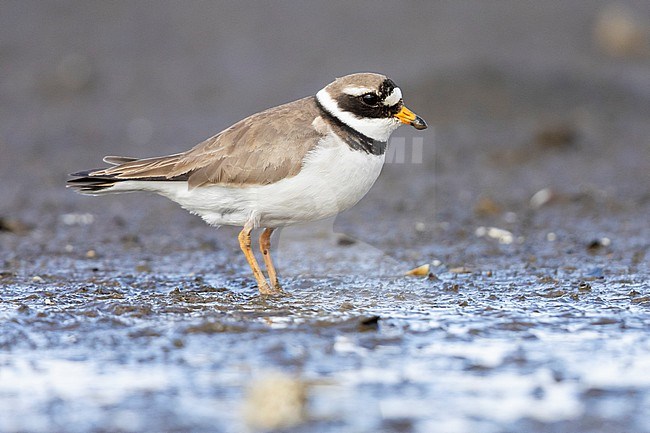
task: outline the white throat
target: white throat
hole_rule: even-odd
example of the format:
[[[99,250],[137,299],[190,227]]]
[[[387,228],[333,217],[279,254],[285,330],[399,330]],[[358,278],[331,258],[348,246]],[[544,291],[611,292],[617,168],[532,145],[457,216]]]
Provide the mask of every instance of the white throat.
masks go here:
[[[387,142],[392,132],[400,126],[401,122],[395,118],[361,118],[349,112],[341,110],[335,100],[329,94],[326,89],[322,89],[317,93],[316,97],[321,106],[332,115],[353,129],[374,140],[383,142]]]

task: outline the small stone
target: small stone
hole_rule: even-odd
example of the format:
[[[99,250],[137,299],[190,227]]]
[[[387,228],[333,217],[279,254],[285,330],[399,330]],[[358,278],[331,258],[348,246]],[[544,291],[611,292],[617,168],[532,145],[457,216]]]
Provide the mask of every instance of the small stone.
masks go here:
[[[346,235],[340,235],[337,239],[337,245],[342,246],[349,246],[353,245],[357,242],[355,239],[350,237]]]
[[[416,222],[415,225],[415,231],[421,233],[426,231],[427,227],[425,223],[423,222]]]
[[[502,229],[495,227],[486,227],[480,226],[475,231],[475,235],[478,237],[482,237],[486,236],[490,238],[495,239],[501,244],[510,244],[514,241],[514,237],[512,233],[508,230]]]
[[[478,201],[474,207],[474,212],[479,215],[487,216],[498,215],[502,212],[502,208],[495,201],[489,197],[481,197]]]
[[[94,222],[94,214],[84,213],[80,214],[74,213],[68,213],[60,215],[60,221],[65,225],[71,226],[78,225],[88,225]]]
[[[592,290],[592,289],[589,283],[583,281],[581,282],[580,282],[578,286],[578,290],[581,292],[588,292]]]
[[[568,147],[574,144],[578,136],[576,128],[572,125],[564,123],[559,123],[557,124],[552,124],[546,125],[538,131],[535,137],[535,142],[540,146],[551,148],[563,148]]]
[[[91,249],[92,250],[88,250],[85,255],[87,257],[85,258],[93,259],[91,258],[96,258],[97,254],[95,250]]]
[[[612,4],[602,10],[597,19],[594,30],[594,38],[599,48],[608,55],[614,57],[640,57],[648,54],[650,47],[650,26],[646,23],[640,20],[637,14],[626,6],[619,4]]]
[[[30,230],[29,226],[21,221],[15,219],[0,217],[0,232],[4,231],[7,232],[20,235],[26,233]]]
[[[449,269],[450,274],[451,273],[458,274],[468,274],[472,273],[472,270],[471,269],[467,267],[462,266],[460,267],[456,267]]]
[[[588,243],[587,248],[588,250],[593,252],[598,250],[601,248],[611,245],[611,241],[608,237],[605,237],[601,238],[595,239]]]
[[[405,274],[405,276],[420,277],[424,277],[428,276],[430,268],[430,264],[424,264],[408,271]]]
[[[358,330],[362,332],[373,330],[377,330],[379,325],[380,316],[374,315],[368,317],[362,318],[359,322]]]
[[[529,203],[530,207],[534,209],[538,209],[552,201],[555,195],[553,191],[549,188],[545,188],[538,191],[530,198]]]
[[[307,383],[301,380],[282,373],[275,372],[268,374],[264,377],[252,383],[249,387],[244,405],[244,418],[250,428],[265,431],[271,431],[289,428],[300,424],[306,419]]]

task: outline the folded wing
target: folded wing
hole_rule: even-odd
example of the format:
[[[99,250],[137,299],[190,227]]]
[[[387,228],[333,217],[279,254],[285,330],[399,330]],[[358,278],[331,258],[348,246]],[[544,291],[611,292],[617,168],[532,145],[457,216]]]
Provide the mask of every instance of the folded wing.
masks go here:
[[[107,168],[76,173],[77,178],[68,182],[70,186],[82,188],[94,184],[104,188],[112,182],[131,180],[145,181],[176,180],[188,181],[190,189],[206,185],[226,185],[233,186],[270,184],[299,173],[305,155],[315,146],[323,135],[323,131],[318,131],[311,125],[320,112],[312,96],[264,111],[247,118],[185,152],[166,156],[141,159],[111,156],[104,158],[104,162],[115,165]]]

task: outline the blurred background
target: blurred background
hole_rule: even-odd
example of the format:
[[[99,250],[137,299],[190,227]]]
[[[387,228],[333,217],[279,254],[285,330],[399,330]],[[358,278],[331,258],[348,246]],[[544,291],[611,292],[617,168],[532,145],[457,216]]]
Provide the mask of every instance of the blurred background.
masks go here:
[[[11,1],[2,1],[0,21],[0,138],[3,215],[44,188],[63,201],[80,200],[59,188],[68,172],[99,165],[104,154],[147,156],[184,150],[242,118],[262,109],[314,93],[335,77],[358,71],[377,71],[392,77],[404,90],[406,102],[432,124],[425,141],[437,144],[438,154],[427,146],[428,163],[437,155],[443,165],[498,149],[521,150],[539,133],[568,134],[584,145],[580,151],[599,156],[598,176],[582,172],[574,176],[566,165],[548,174],[547,182],[560,179],[576,183],[597,182],[601,188],[613,182],[608,169],[614,157],[624,167],[647,163],[647,102],[650,97],[649,38],[650,3],[643,1],[553,1],[447,2],[407,1],[302,3],[298,2],[177,2]],[[640,140],[642,154],[619,155]],[[402,128],[399,133],[408,137],[411,132]],[[388,167],[389,174],[404,169]]]
[[[647,431],[648,384],[639,378],[648,359],[648,265],[650,198],[650,4],[647,0],[357,1],[36,1],[0,0],[0,299],[0,348],[16,355],[0,359],[0,430],[13,431],[131,431],[149,429],[212,431],[234,421],[250,372],[272,367],[341,385],[314,397],[314,410],[336,420],[319,431],[493,431]],[[365,200],[322,230],[311,226],[283,231],[279,269],[295,297],[286,303],[256,300],[249,272],[235,240],[237,228],[212,229],[163,198],[143,194],[95,198],[81,197],[64,188],[68,173],[100,166],[103,155],[152,156],[183,151],[256,111],[313,94],[336,77],[362,70],[388,74],[403,90],[405,103],[430,124],[424,132],[402,127],[393,137],[406,153],[403,161],[392,159]],[[430,280],[384,280],[424,263],[432,264]],[[369,324],[372,332],[361,335],[354,320],[365,313],[383,317]],[[79,376],[72,390],[59,377]],[[376,403],[380,395],[395,395],[395,400]],[[422,157],[412,158],[421,137]]]
[[[377,185],[358,207],[337,219],[335,228],[395,255],[392,243],[421,242],[424,249],[442,239],[413,230],[451,221],[471,226],[476,216],[488,219],[479,223],[499,223],[495,218],[526,210],[532,195],[542,190],[554,198],[584,194],[596,199],[640,203],[648,202],[650,122],[650,3],[631,1],[371,2],[189,2],[3,1],[0,21],[0,179],[0,214],[10,225],[33,227],[60,223],[59,214],[71,212],[105,214],[104,224],[117,215],[132,223],[131,231],[155,230],[170,217],[196,228],[201,222],[176,210],[176,205],[156,196],[82,198],[63,188],[67,173],[100,166],[103,155],[156,156],[185,150],[249,114],[314,93],[336,77],[361,70],[388,74],[404,89],[406,104],[428,121],[432,128],[419,133],[403,127],[394,135],[404,150],[404,163],[388,164]],[[423,137],[423,156],[414,161],[413,137]],[[417,250],[400,256],[417,257],[432,251]],[[453,257],[453,251],[433,250],[432,254]],[[375,224],[363,224],[370,214]],[[227,228],[224,240],[234,234]]]

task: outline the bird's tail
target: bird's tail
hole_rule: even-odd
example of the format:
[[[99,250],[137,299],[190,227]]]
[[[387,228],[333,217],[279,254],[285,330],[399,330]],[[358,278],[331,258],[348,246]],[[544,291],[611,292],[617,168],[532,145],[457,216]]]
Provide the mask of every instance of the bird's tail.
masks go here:
[[[82,194],[97,195],[111,193],[120,193],[147,190],[146,183],[154,181],[180,181],[188,179],[187,173],[170,177],[166,175],[178,160],[180,154],[156,158],[141,159],[128,157],[108,156],[103,160],[114,167],[87,170],[71,174],[73,179],[68,180],[66,186]]]

